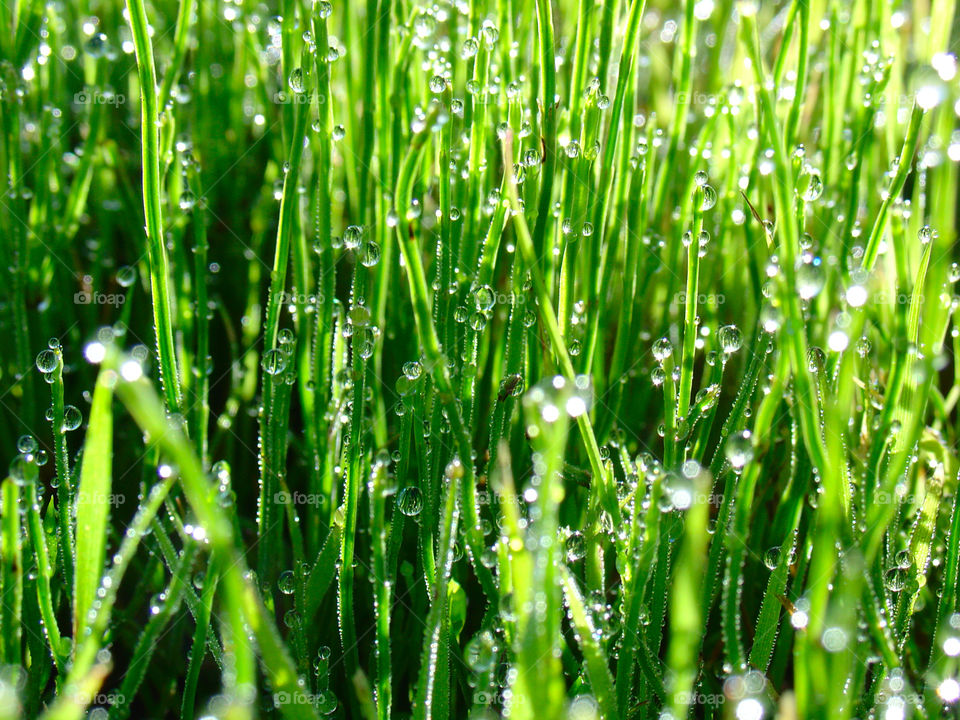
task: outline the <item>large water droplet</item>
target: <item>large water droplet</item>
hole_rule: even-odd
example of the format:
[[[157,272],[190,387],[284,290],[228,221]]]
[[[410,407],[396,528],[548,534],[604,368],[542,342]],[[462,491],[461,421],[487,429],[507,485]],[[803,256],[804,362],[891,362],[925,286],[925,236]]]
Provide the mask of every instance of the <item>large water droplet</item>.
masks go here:
[[[423,499],[421,490],[414,486],[409,486],[402,489],[397,497],[396,506],[400,512],[409,517],[417,516],[422,511],[423,505]]]

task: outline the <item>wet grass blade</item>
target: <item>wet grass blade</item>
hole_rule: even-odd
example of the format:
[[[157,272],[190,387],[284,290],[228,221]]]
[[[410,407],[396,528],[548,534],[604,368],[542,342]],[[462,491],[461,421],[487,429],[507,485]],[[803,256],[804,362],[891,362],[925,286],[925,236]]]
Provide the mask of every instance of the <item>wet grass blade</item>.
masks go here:
[[[90,614],[93,609],[105,565],[107,532],[110,516],[110,499],[112,495],[113,430],[112,398],[116,375],[114,371],[103,371],[98,378],[91,407],[75,505],[76,523],[76,572],[73,596],[73,637],[77,639],[85,638],[92,625]]]
[[[608,660],[599,642],[601,636],[587,612],[582,595],[575,579],[566,567],[560,567],[560,579],[563,587],[570,618],[577,640],[584,655],[586,670],[601,710],[601,716],[607,720],[615,720],[620,717],[616,705],[616,697],[613,678],[610,672]]]

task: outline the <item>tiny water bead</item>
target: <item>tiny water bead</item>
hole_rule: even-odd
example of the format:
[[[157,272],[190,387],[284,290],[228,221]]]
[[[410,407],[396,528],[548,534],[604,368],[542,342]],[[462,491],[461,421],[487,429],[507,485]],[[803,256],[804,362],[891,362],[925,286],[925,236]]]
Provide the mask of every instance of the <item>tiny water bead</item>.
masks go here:
[[[772,571],[778,566],[781,556],[781,546],[773,546],[764,553],[763,560],[765,566]]]
[[[324,690],[317,693],[314,697],[314,707],[321,715],[331,715],[337,710],[339,702],[336,696],[331,690]]]
[[[503,378],[498,386],[498,401],[503,402],[510,397],[518,397],[524,393],[524,380],[522,375],[515,373]]]
[[[122,287],[127,288],[132,286],[136,282],[137,274],[136,268],[126,265],[119,267],[116,276],[117,283]]]
[[[673,355],[673,346],[670,340],[666,337],[662,337],[655,343],[652,350],[655,360],[662,363]]]
[[[578,531],[572,531],[565,541],[564,546],[567,562],[572,563],[584,558],[586,554],[586,541],[584,535]]]
[[[473,294],[474,303],[478,311],[485,312],[489,311],[494,307],[496,300],[496,296],[492,288],[488,285],[483,285],[475,290]]]
[[[396,388],[397,394],[402,398],[407,398],[413,395],[417,389],[417,385],[416,381],[411,379],[405,375],[401,375],[397,380]],[[402,403],[397,403],[396,410],[398,414],[402,414],[406,412],[406,404]]]
[[[80,427],[83,418],[81,412],[76,406],[70,405],[65,405],[63,412],[63,431],[73,431]]]
[[[910,574],[908,569],[900,566],[888,569],[884,574],[883,582],[887,590],[893,592],[900,592],[906,587]]]
[[[482,332],[485,329],[488,319],[485,313],[481,311],[476,311],[469,316],[469,324],[471,329],[478,333]]]
[[[540,433],[538,422],[552,424],[558,421],[564,414],[571,418],[576,418],[589,412],[592,405],[592,389],[589,377],[582,375],[576,376],[572,383],[562,376],[559,375],[546,379],[535,386],[524,396],[524,406],[535,420],[527,426],[527,434],[534,438]]]
[[[688,461],[692,465],[684,464],[679,471],[669,471],[665,477],[665,494],[664,498],[666,502],[664,509],[684,511],[692,506],[696,498],[696,487],[695,480],[700,473],[701,467],[694,461]]]
[[[815,346],[808,347],[807,356],[807,365],[810,372],[815,374],[823,371],[826,364],[826,355],[822,348]]]
[[[814,258],[810,257],[808,261],[804,261],[797,270],[796,277],[796,285],[799,296],[804,300],[810,300],[816,297],[821,292],[824,287],[826,277],[819,258]]]
[[[180,194],[178,202],[180,209],[186,212],[192,210],[197,203],[196,196],[190,190],[186,190]]]
[[[809,203],[814,202],[820,198],[823,192],[823,182],[819,171],[809,165],[804,168],[798,179],[797,190],[804,202]]]
[[[705,184],[699,187],[701,195],[699,208],[702,213],[710,210],[716,205],[717,199],[717,192],[710,184]]]
[[[722,390],[720,383],[712,383],[711,385],[700,389],[695,397],[695,404],[700,412],[704,412],[713,408],[716,404]]]
[[[402,366],[402,372],[406,378],[413,381],[419,379],[422,375],[422,365],[416,361],[409,361]]]
[[[300,67],[296,67],[291,72],[288,79],[289,86],[292,91],[299,94],[304,92],[304,82],[303,71]]]
[[[741,469],[753,459],[754,452],[753,448],[752,433],[748,430],[743,430],[729,436],[726,442],[725,452],[727,459],[735,470]]]
[[[742,332],[734,325],[725,325],[718,330],[717,337],[721,348],[724,353],[731,354],[739,351],[742,345]]]
[[[469,37],[464,40],[460,53],[461,59],[468,60],[476,55],[479,50],[479,43],[475,37]]]
[[[396,505],[399,511],[405,516],[412,517],[419,515],[423,508],[423,498],[421,490],[414,486],[409,486],[402,489],[398,494],[396,500]]]
[[[8,472],[9,476],[17,486],[24,486],[37,480],[38,474],[38,466],[36,462],[36,458],[31,454],[20,453],[14,457],[9,466]]]
[[[36,356],[36,366],[41,373],[48,374],[53,373],[57,368],[59,361],[59,354],[53,350],[49,349],[44,349]]]
[[[106,34],[101,32],[96,32],[90,36],[84,44],[84,51],[93,58],[100,58],[107,55],[110,44]]]
[[[356,327],[360,328],[365,327],[370,323],[371,317],[370,310],[361,298],[350,310],[348,316],[348,326]]]
[[[346,249],[351,250],[356,250],[360,245],[362,237],[362,228],[355,225],[350,225],[343,231],[343,244]]]
[[[662,386],[666,379],[666,371],[659,365],[652,369],[650,375],[652,384],[656,387]]]
[[[263,369],[266,374],[273,376],[281,374],[287,368],[287,356],[280,348],[273,348],[264,353],[262,364]]]
[[[296,588],[296,578],[294,572],[291,570],[285,570],[280,575],[278,579],[278,588],[283,595],[292,595]]]
[[[380,247],[374,240],[367,240],[362,245],[360,257],[361,264],[365,267],[370,268],[374,267],[379,263],[381,255]]]
[[[500,649],[495,635],[489,630],[483,629],[470,640],[464,650],[464,659],[468,667],[475,673],[484,673],[493,669],[497,661]]]

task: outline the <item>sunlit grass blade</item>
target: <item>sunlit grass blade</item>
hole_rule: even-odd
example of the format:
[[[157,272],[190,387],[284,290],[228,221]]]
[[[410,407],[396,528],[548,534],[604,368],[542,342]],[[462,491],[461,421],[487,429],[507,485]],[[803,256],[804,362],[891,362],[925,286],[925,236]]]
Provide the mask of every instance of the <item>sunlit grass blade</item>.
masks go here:
[[[109,520],[113,467],[113,415],[112,410],[113,386],[116,381],[116,371],[109,370],[101,373],[98,378],[91,407],[84,453],[81,466],[75,507],[76,521],[76,572],[73,593],[73,637],[78,640],[84,638],[92,625],[90,614],[93,609],[105,564],[107,532]]]

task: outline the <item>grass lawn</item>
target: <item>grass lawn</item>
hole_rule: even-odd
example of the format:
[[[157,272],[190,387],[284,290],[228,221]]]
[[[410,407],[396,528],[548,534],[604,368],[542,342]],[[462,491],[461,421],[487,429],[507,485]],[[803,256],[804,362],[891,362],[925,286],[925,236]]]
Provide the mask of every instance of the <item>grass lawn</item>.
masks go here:
[[[960,399],[960,266],[956,261],[960,97],[954,0],[337,0],[2,0],[0,13],[0,387],[0,557],[0,720],[338,718],[364,720],[643,720],[803,718],[882,720],[955,717],[960,707],[960,526],[957,404]]]

